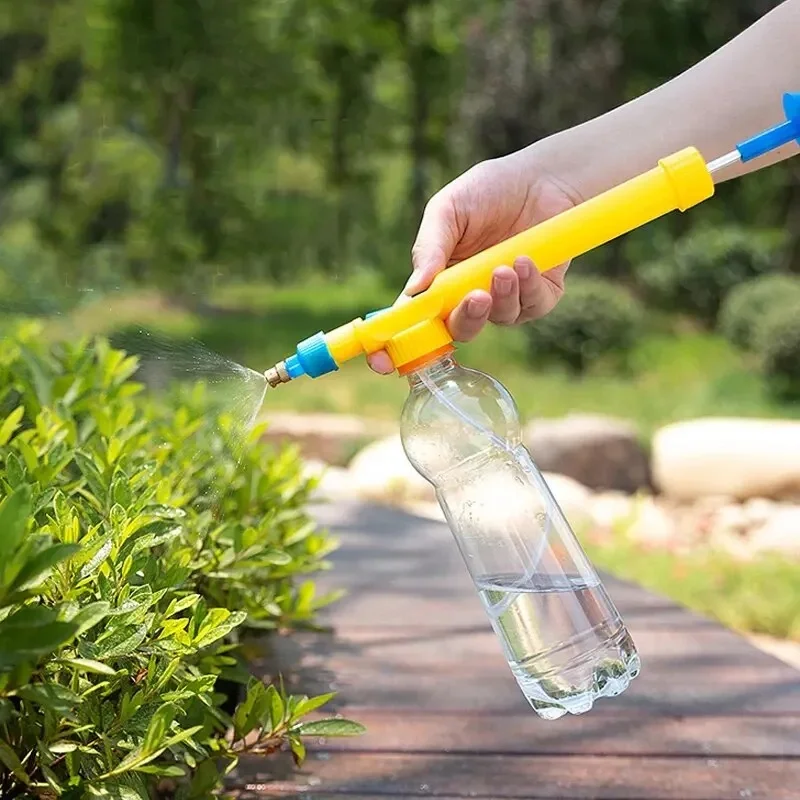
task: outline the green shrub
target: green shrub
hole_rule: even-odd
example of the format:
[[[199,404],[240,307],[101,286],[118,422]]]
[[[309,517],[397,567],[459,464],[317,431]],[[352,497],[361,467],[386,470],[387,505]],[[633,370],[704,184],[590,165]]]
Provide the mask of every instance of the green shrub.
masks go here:
[[[562,300],[548,315],[528,326],[528,334],[530,353],[533,360],[542,358],[560,361],[575,371],[582,372],[596,359],[612,353],[625,354],[636,340],[642,326],[643,314],[639,303],[625,290],[599,279],[587,278],[571,278]]]
[[[333,544],[303,512],[310,488],[292,451],[274,455],[255,445],[233,453],[228,436],[234,421],[221,414],[208,425],[208,406],[199,388],[184,394],[180,406],[147,397],[129,379],[137,364],[102,341],[42,349],[36,329],[27,329],[0,344],[0,798],[152,798],[161,782],[169,780],[174,797],[210,798],[242,751],[290,749],[299,763],[304,755],[303,736],[357,733],[361,727],[345,720],[303,720],[331,697],[292,697],[249,676],[240,648],[247,629],[281,629],[313,624],[315,611],[331,598],[318,598],[306,576],[322,569]],[[242,686],[239,697],[219,691],[224,683]]]
[[[800,400],[800,298],[794,301],[788,300],[761,318],[755,329],[755,350],[760,358],[762,371],[772,394],[783,400]]]
[[[648,300],[664,310],[692,315],[707,325],[714,325],[725,296],[734,287],[751,278],[776,270],[782,238],[771,232],[735,227],[725,228],[701,228],[681,238],[669,256],[642,265],[637,271],[637,278],[646,292]]]
[[[795,308],[800,307],[800,278],[793,275],[781,274],[773,274],[758,277],[733,288],[723,302],[719,317],[719,330],[734,345],[745,350],[752,350],[755,346],[755,339],[757,327],[765,317],[771,316],[778,307],[787,303],[794,303]]]

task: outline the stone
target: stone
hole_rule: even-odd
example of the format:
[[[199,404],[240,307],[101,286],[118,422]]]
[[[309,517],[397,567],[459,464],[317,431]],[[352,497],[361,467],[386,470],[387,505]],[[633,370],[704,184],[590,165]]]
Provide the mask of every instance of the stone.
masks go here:
[[[678,529],[674,520],[667,510],[661,507],[653,497],[646,497],[635,504],[633,521],[628,529],[629,536],[634,540],[645,546],[671,549],[674,546],[678,544]]]
[[[390,502],[398,504],[435,500],[435,492],[430,483],[417,473],[405,455],[399,435],[394,435],[373,442],[357,453],[350,463],[349,471],[355,492],[362,498],[377,501]]]
[[[800,422],[738,418],[706,418],[672,424],[657,431],[652,443],[652,465],[654,482],[661,491],[670,498],[688,501],[706,497],[724,495],[740,500],[759,497],[782,498],[800,492]]]
[[[751,524],[750,519],[743,505],[733,504],[724,506],[716,512],[713,522],[713,530],[730,534],[744,534],[748,529]]]
[[[524,441],[537,465],[541,470],[568,476],[592,490],[618,490],[629,494],[650,486],[649,462],[647,454],[638,437],[636,429],[626,421],[604,416],[575,414],[559,419],[540,419],[527,425],[524,432]]]
[[[386,433],[385,426],[381,423],[347,415],[317,413],[311,414],[274,413],[267,416],[268,426],[263,436],[263,440],[277,445],[296,444],[304,457],[343,467],[356,452],[366,444]]]
[[[310,460],[303,463],[303,475],[309,478],[317,479],[318,483],[312,493],[312,501],[330,501],[351,498],[355,493],[352,476],[348,470],[340,467],[330,466],[318,460]]]
[[[594,496],[591,501],[591,515],[595,523],[606,529],[614,529],[619,525],[626,525],[635,517],[635,502],[631,496],[621,492],[606,492]]]
[[[694,512],[701,513],[710,514],[719,512],[723,508],[736,504],[736,498],[725,495],[708,495],[708,496],[697,498],[692,504]]]
[[[774,510],[764,525],[755,530],[749,538],[749,546],[752,554],[779,553],[794,559],[800,559],[800,506],[792,505],[781,505]]]
[[[748,527],[759,527],[765,524],[773,514],[778,506],[777,502],[764,498],[752,498],[744,503],[742,508],[747,520]]]
[[[561,510],[572,528],[576,531],[582,531],[591,523],[592,519],[591,511],[592,495],[588,488],[568,476],[551,473],[543,473],[543,477]]]

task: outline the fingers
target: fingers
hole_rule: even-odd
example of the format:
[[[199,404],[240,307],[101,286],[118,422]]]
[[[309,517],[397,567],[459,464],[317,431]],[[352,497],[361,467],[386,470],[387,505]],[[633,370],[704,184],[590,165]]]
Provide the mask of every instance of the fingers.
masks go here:
[[[412,257],[413,271],[403,291],[407,296],[415,295],[428,287],[436,275],[445,268],[460,237],[457,225],[455,209],[447,193],[440,192],[431,199],[426,206],[416,239],[412,248]]]
[[[447,320],[448,328],[454,340],[461,342],[468,342],[476,336],[488,321],[492,308],[493,302],[490,294],[482,291],[475,291],[468,294],[462,302],[456,307]]]
[[[493,305],[492,297],[489,293],[481,291],[474,291],[469,293],[450,315],[447,321],[449,331],[454,340],[460,342],[468,342],[478,334],[488,321]],[[384,351],[379,351],[367,356],[368,364],[374,371],[383,374],[389,374],[394,371],[394,367],[388,354]]]
[[[493,275],[491,294],[481,291],[471,292],[453,311],[447,321],[449,330],[455,341],[467,342],[473,339],[489,321],[499,325],[508,325],[538,319],[551,311],[563,293],[565,275],[568,265],[552,269],[544,273],[538,271],[530,258],[520,257],[515,260],[513,269],[505,266],[497,268]],[[373,370],[382,374],[389,374],[395,370],[386,351],[381,351],[368,356],[368,362]],[[409,295],[401,295],[396,302],[407,302]]]
[[[517,272],[513,269],[504,266],[494,270],[491,289],[492,301],[492,306],[489,319],[493,323],[503,325],[510,325],[516,322],[521,311],[520,298],[521,285]]]
[[[368,364],[372,370],[380,374],[387,375],[393,373],[395,368],[388,354],[385,350],[381,350],[367,356],[367,360]]]
[[[546,315],[554,308],[564,291],[564,278],[567,266],[552,269],[544,273],[540,273],[529,259],[518,259],[515,263],[515,269],[519,278],[520,286],[520,303],[521,307],[517,322],[525,322],[538,319]]]

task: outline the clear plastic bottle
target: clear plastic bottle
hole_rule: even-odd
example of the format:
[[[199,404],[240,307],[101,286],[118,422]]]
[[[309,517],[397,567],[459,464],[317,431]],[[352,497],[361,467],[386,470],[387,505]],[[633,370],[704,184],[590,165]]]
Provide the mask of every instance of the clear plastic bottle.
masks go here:
[[[401,437],[407,457],[418,472],[431,482],[511,669],[525,697],[539,716],[548,720],[589,711],[597,698],[621,694],[641,669],[638,654],[625,625],[521,439],[521,425],[514,399],[498,381],[479,371],[461,367],[448,351],[406,372],[411,388],[401,418]]]

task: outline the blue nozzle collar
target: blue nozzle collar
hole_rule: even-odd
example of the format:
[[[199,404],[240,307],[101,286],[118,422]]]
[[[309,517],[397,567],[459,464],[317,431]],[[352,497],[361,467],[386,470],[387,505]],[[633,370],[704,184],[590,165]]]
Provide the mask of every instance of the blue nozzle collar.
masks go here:
[[[285,361],[286,370],[290,378],[294,379],[303,375],[307,375],[313,378],[319,377],[330,372],[338,370],[338,367],[330,352],[323,333],[319,332],[298,344],[296,354],[288,357]]]
[[[747,162],[752,160],[793,141],[800,143],[800,93],[786,93],[783,97],[783,108],[786,121],[740,143],[736,147],[742,162]]]

